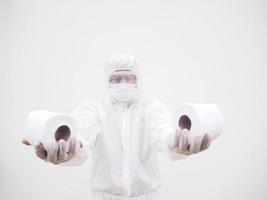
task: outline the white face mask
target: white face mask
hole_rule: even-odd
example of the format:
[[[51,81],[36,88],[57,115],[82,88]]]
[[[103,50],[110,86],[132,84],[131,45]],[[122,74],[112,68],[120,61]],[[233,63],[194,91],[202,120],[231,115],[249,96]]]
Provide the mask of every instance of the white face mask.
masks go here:
[[[111,97],[119,102],[127,102],[132,100],[136,97],[137,97],[138,92],[137,90],[137,86],[136,84],[124,83],[114,83],[116,84],[110,83],[109,86],[109,93]]]

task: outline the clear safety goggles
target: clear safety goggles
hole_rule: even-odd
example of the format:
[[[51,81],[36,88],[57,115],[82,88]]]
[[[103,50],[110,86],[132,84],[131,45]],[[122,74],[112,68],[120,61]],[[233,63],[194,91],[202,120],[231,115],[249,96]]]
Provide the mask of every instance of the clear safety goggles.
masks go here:
[[[109,79],[109,83],[114,84],[123,82],[126,83],[135,84],[137,81],[137,79],[135,75],[130,71],[117,71],[115,72],[111,75]]]

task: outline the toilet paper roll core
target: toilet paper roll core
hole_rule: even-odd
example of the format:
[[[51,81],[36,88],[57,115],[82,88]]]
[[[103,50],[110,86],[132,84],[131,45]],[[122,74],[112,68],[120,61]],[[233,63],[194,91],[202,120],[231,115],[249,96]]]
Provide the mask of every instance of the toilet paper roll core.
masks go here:
[[[191,122],[190,118],[186,115],[182,115],[180,118],[178,123],[180,128],[182,129],[186,129],[190,130],[191,128]]]
[[[69,139],[71,134],[70,129],[68,126],[64,125],[61,126],[57,129],[55,133],[55,137],[56,141],[60,141],[58,140],[62,139],[66,141]]]

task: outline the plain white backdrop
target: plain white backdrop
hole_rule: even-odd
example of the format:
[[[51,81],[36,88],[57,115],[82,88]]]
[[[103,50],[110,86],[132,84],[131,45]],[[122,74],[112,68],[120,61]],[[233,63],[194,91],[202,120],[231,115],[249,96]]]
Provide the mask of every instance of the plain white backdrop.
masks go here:
[[[0,0],[0,7],[0,153],[0,200],[41,200],[72,199],[87,200],[91,198],[88,192],[90,181],[90,159],[81,167],[66,168],[48,164],[37,158],[31,148],[21,144],[25,118],[32,109],[43,109],[58,112],[68,112],[85,100],[101,100],[108,97],[104,86],[104,74],[103,67],[105,59],[112,54],[123,53],[133,53],[138,60],[144,83],[144,98],[157,98],[172,107],[179,106],[184,102],[217,103],[225,116],[225,127],[223,135],[213,142],[208,150],[181,161],[172,162],[164,155],[159,154],[159,162],[163,184],[161,191],[161,200],[191,200],[195,199],[212,200],[232,199],[234,200],[267,199],[267,146],[267,122],[266,118],[267,106],[267,2],[262,0],[188,1],[91,1],[87,0],[79,1],[34,0],[18,1],[14,0],[8,1]]]

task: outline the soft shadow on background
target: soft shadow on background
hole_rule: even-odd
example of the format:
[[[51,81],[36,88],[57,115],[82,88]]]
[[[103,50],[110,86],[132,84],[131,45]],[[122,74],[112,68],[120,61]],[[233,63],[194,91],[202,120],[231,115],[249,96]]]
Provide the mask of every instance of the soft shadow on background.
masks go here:
[[[68,112],[85,100],[101,100],[107,97],[104,85],[103,64],[108,55],[119,53],[133,53],[139,61],[141,74],[144,80],[144,98],[149,99],[157,98],[172,107],[180,106],[183,102],[217,103],[224,114],[225,120],[224,134],[214,142],[208,150],[182,161],[172,162],[164,155],[159,155],[159,162],[163,184],[161,191],[161,199],[175,200],[179,199],[190,200],[196,199],[210,200],[231,199],[238,200],[253,199],[262,200],[267,199],[267,160],[266,151],[267,133],[266,107],[267,97],[267,5],[266,1],[235,1],[231,0],[221,1],[105,1],[14,1],[1,0],[0,6],[0,138],[0,199],[13,200],[34,200],[77,199],[82,200],[91,199],[88,190],[90,182],[90,159],[81,167],[65,168],[45,163],[36,157],[31,148],[22,145],[19,140],[23,137],[24,119],[31,110],[42,109],[58,112]]]

